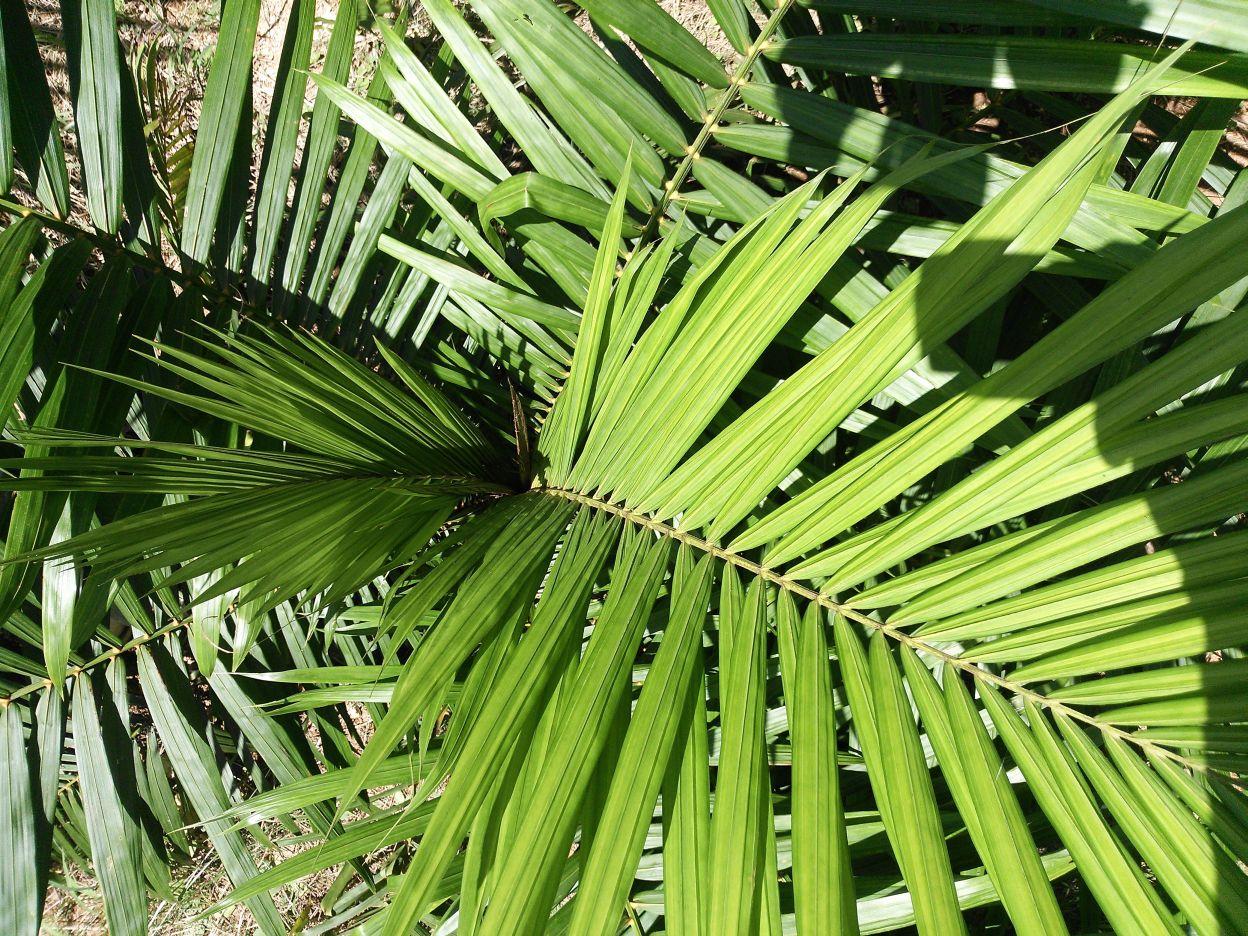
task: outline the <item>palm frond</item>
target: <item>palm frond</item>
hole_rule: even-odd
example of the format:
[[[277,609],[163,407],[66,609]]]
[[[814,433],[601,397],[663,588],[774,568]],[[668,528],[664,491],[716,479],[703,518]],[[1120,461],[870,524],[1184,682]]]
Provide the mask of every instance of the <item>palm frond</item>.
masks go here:
[[[1248,178],[1222,141],[1244,95],[1248,21],[1237,5],[1218,2],[775,3],[709,0],[705,10],[727,57],[653,0],[591,0],[570,12],[546,0],[426,1],[433,32],[411,40],[414,11],[340,4],[331,24],[303,1],[290,8],[263,137],[251,139],[258,2],[226,0],[196,134],[169,146],[145,131],[155,72],[128,68],[109,3],[67,3],[63,39],[36,32],[22,5],[0,0],[0,270],[0,392],[5,409],[0,736],[0,837],[14,857],[0,877],[3,930],[37,933],[51,867],[93,871],[111,931],[146,932],[151,894],[168,899],[179,867],[214,853],[234,889],[209,912],[245,902],[260,932],[769,932],[1240,932],[1248,915],[1245,707],[1242,703],[1246,407]],[[63,141],[40,44],[64,43],[75,132]],[[336,881],[292,912],[274,895],[332,867]],[[1160,107],[1168,94],[1197,98],[1190,109]]]

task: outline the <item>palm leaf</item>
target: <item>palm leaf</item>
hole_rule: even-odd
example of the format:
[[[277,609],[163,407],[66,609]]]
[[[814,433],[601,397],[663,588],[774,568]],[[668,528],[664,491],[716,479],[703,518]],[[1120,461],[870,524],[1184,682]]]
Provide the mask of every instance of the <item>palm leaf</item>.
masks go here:
[[[256,4],[227,2],[196,136],[177,155],[182,187],[143,124],[155,83],[122,72],[111,12],[88,0],[67,8],[67,49],[84,197],[74,204],[37,35],[20,5],[0,9],[0,166],[11,223],[0,234],[0,381],[5,399],[3,625],[5,840],[23,857],[3,880],[13,931],[35,930],[49,864],[95,870],[112,929],[138,932],[179,864],[215,852],[234,889],[211,912],[243,901],[265,933],[307,923],[281,917],[271,893],[336,867],[314,928],[434,932],[1061,932],[1069,924],[1126,932],[1242,929],[1248,815],[1233,779],[1248,769],[1242,700],[1244,444],[1246,179],[1220,145],[1242,93],[1243,16],[1216,3],[818,3],[708,2],[730,63],[651,0],[586,1],[580,22],[547,0],[425,4],[437,34],[413,44],[405,5],[374,23],[376,61],[357,55],[362,7],[341,5],[309,88],[314,10],[291,9],[264,140],[251,141]],[[1182,118],[1156,105],[1161,93],[1200,98]]]

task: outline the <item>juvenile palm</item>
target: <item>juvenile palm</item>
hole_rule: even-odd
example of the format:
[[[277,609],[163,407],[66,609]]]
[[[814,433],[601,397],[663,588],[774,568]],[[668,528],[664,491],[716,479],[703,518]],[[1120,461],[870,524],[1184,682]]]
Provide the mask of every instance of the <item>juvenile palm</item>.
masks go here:
[[[383,44],[375,72],[349,74],[363,4],[340,4],[305,122],[315,3],[294,0],[252,193],[250,71],[259,2],[228,0],[186,179],[152,172],[143,100],[116,47],[112,3],[84,0],[63,8],[82,193],[75,206],[32,26],[18,3],[4,0],[0,140],[11,223],[0,235],[8,532],[0,581],[4,842],[14,858],[0,875],[3,932],[36,932],[50,868],[92,870],[113,933],[145,932],[152,898],[173,895],[170,869],[215,853],[234,889],[213,911],[244,901],[262,933],[299,925],[272,896],[325,868],[340,868],[308,932],[839,933],[992,931],[1239,932],[1248,926],[1244,665],[1245,507],[1248,179],[1218,146],[1248,82],[1248,14],[1236,3],[1023,2],[920,4],[707,4],[730,49],[728,67],[651,0],[582,3],[584,25],[544,0],[425,1],[429,39],[409,46],[407,9],[368,26]],[[1197,99],[1180,119],[1158,105],[1160,93]],[[1207,44],[1158,50],[1160,34]],[[265,850],[312,844],[276,863]]]

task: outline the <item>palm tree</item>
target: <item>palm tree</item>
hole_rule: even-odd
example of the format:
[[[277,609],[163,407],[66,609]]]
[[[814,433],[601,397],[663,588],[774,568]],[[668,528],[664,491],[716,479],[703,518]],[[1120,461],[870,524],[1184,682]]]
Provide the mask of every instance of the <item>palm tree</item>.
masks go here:
[[[7,532],[0,576],[0,790],[0,931],[37,933],[48,881],[78,866],[97,879],[112,933],[146,932],[150,896],[174,897],[171,869],[215,855],[234,889],[208,912],[245,902],[259,932],[668,933],[1237,932],[1248,930],[1245,661],[1248,321],[1248,176],[1218,147],[1248,85],[1248,7],[1230,0],[940,3],[709,3],[729,66],[652,0],[591,0],[580,23],[546,0],[423,0],[432,29],[413,43],[405,6],[364,24],[382,43],[376,69],[351,74],[364,3],[342,0],[319,69],[310,71],[315,0],[292,0],[266,130],[252,142],[251,69],[259,0],[227,0],[192,151],[167,152],[119,44],[109,0],[62,4],[75,136],[63,141],[30,19],[18,0],[1,2],[0,120],[2,351]],[[318,906],[284,919],[272,895],[330,867],[339,872]],[[1160,94],[1196,100],[1180,117]]]

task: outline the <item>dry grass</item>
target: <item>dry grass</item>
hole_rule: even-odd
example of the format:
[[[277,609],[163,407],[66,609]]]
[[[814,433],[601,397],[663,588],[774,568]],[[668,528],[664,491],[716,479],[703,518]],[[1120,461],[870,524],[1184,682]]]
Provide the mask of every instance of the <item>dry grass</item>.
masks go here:
[[[240,904],[206,919],[198,919],[199,915],[228,894],[232,886],[211,846],[204,840],[196,850],[197,862],[179,867],[171,884],[172,898],[152,901],[150,905],[149,932],[154,936],[248,936],[255,932],[255,924],[247,908]],[[41,932],[47,936],[101,936],[107,932],[102,898],[94,881],[79,872],[49,888]],[[289,927],[299,920],[313,924],[324,918],[320,903],[336,878],[336,868],[331,868],[303,879],[298,887],[286,888],[274,894],[275,905]],[[248,837],[254,860],[262,869],[298,853],[304,848],[281,848],[276,851],[264,849]],[[265,824],[265,831],[277,840],[284,833],[276,823]]]
[[[227,896],[233,887],[204,833],[192,829],[193,860],[174,869],[170,898],[154,900],[149,905],[149,932],[154,936],[249,936],[256,931],[250,911],[241,903],[203,920],[199,916]],[[76,868],[54,882],[48,893],[42,929],[45,936],[100,936],[107,932],[102,897],[94,880]],[[288,927],[315,925],[328,917],[321,903],[337,878],[338,866],[308,876],[273,894],[275,905]],[[259,823],[259,835],[242,836],[258,868],[265,869],[317,845],[304,842],[290,844],[291,833],[275,820]],[[348,701],[345,705],[359,738],[366,743],[375,728],[365,706]],[[373,803],[379,810],[399,805],[411,791],[397,790],[372,796]],[[369,857],[368,865],[379,871],[390,854],[388,850]],[[306,724],[306,735],[316,748],[322,747],[316,725]],[[300,819],[294,819],[299,835],[310,835],[312,828]],[[365,818],[364,811],[352,811],[345,816],[348,822]],[[265,838],[277,847],[268,847]]]

